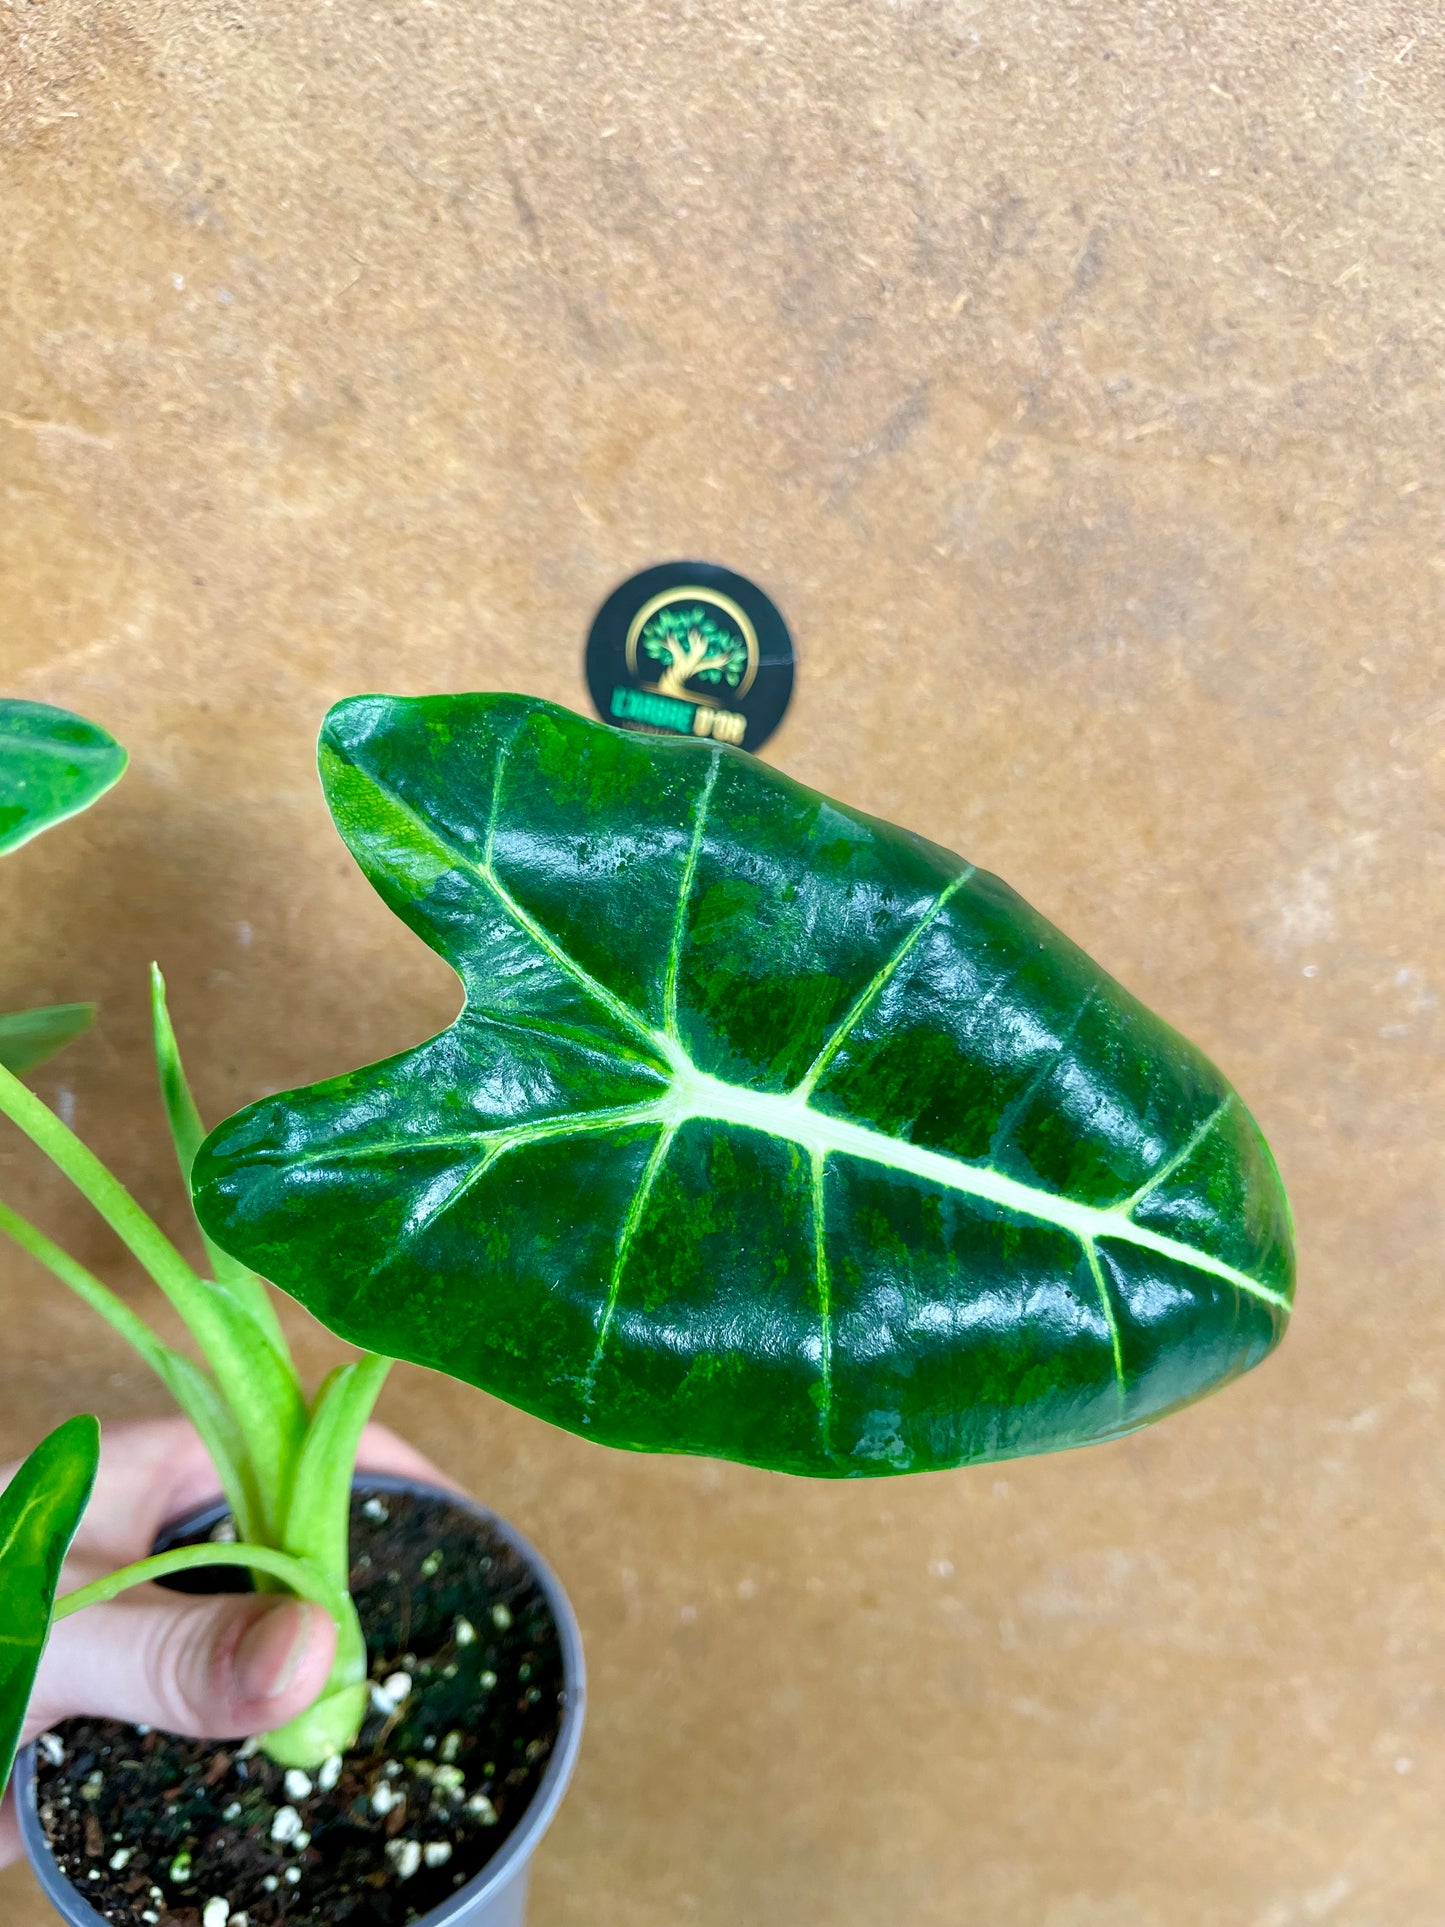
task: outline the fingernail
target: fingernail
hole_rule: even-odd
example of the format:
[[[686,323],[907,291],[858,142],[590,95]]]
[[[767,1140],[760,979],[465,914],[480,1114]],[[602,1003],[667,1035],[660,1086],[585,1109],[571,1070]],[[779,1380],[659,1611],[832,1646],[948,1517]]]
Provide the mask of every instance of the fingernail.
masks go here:
[[[298,1674],[313,1635],[315,1615],[307,1605],[299,1601],[267,1610],[250,1625],[236,1648],[235,1678],[243,1699],[259,1703],[280,1698],[290,1689]]]

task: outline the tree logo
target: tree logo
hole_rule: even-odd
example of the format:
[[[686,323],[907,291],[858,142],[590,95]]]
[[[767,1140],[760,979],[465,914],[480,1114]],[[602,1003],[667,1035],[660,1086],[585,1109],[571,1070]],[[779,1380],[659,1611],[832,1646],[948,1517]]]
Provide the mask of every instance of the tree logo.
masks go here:
[[[795,652],[780,611],[755,583],[721,566],[702,562],[672,562],[647,568],[613,590],[594,619],[585,656],[588,685],[600,715],[622,728],[689,736],[754,750],[773,732],[787,707],[793,686]]]
[[[737,603],[718,593],[686,585],[676,590],[667,590],[642,605],[630,624],[627,642],[627,662],[634,675],[642,676],[652,664],[653,688],[658,694],[697,702],[725,689],[745,697],[756,675],[759,651],[754,627]]]

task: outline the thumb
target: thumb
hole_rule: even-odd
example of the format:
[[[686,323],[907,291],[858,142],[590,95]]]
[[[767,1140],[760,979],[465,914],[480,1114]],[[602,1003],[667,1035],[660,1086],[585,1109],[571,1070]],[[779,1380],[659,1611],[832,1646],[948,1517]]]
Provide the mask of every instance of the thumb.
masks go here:
[[[124,1598],[74,1615],[55,1627],[40,1670],[26,1726],[27,1737],[64,1718],[81,1713],[150,1725],[176,1734],[217,1739],[247,1736],[282,1724],[308,1708],[324,1688],[335,1653],[335,1626],[323,1609],[306,1601],[262,1599],[252,1595],[193,1596],[147,1586]]]

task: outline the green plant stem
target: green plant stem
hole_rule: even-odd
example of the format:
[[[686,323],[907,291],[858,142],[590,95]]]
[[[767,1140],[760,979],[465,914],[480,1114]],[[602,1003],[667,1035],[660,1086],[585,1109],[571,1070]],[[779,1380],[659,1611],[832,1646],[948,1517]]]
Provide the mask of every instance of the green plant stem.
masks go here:
[[[237,1566],[266,1572],[283,1581],[290,1591],[323,1607],[333,1619],[340,1620],[344,1612],[345,1594],[308,1563],[272,1548],[245,1543],[208,1543],[180,1547],[140,1560],[61,1597],[55,1605],[55,1619],[62,1619],[95,1604],[105,1603],[126,1590],[182,1572],[213,1566]]]
[[[159,1355],[165,1348],[142,1319],[111,1290],[34,1225],[0,1201],[0,1229],[22,1249],[42,1263],[133,1346],[153,1369],[160,1370]]]
[[[287,1724],[261,1736],[262,1750],[280,1765],[312,1770],[331,1755],[345,1753],[357,1739],[368,1704],[366,1643],[354,1603],[346,1590],[336,1589],[342,1610],[337,1620],[337,1652],[325,1690],[312,1705]]]
[[[360,1359],[337,1368],[328,1376],[315,1398],[310,1428],[297,1463],[283,1541],[287,1551],[312,1563],[339,1585],[346,1585],[350,1568],[349,1527],[350,1493],[361,1432],[369,1418],[393,1361],[376,1354],[364,1354]]]
[[[164,1345],[130,1307],[66,1251],[4,1203],[0,1201],[0,1231],[47,1268],[119,1333],[154,1371],[197,1430],[215,1466],[243,1539],[251,1539],[258,1530],[259,1501],[253,1474],[235,1420],[209,1375],[191,1360]]]
[[[200,1280],[178,1250],[88,1147],[37,1097],[19,1080],[0,1066],[0,1111],[10,1118],[75,1185],[133,1253],[190,1324],[209,1322],[194,1299]]]
[[[263,1545],[210,1543],[182,1547],[136,1562],[62,1597],[54,1608],[57,1622],[89,1606],[109,1601],[128,1589],[182,1572],[213,1566],[237,1566],[271,1575],[293,1593],[320,1605],[332,1617],[337,1629],[337,1649],[325,1688],[316,1702],[296,1719],[262,1738],[262,1748],[282,1765],[313,1769],[332,1754],[343,1753],[355,1742],[367,1705],[365,1642],[350,1594],[306,1561]]]
[[[157,964],[151,964],[153,1042],[162,1098],[171,1132],[181,1176],[189,1198],[191,1166],[206,1133],[187,1080],[168,1009],[164,979]],[[202,1237],[215,1280],[230,1290],[268,1337],[279,1356],[290,1364],[290,1352],[276,1311],[264,1281],[214,1243],[202,1230]]]
[[[259,1325],[225,1287],[200,1279],[177,1249],[87,1146],[20,1080],[0,1066],[0,1108],[74,1184],[134,1254],[185,1321],[212,1368],[242,1435],[255,1473],[263,1538],[278,1538],[289,1497],[292,1471],[306,1430],[306,1404],[294,1372]]]
[[[144,1266],[186,1323],[215,1375],[163,1344],[119,1297],[36,1227],[0,1203],[0,1230],[45,1266],[134,1346],[195,1425],[215,1464],[243,1541],[238,1545],[184,1548],[137,1563],[68,1596],[55,1609],[58,1618],[115,1596],[127,1587],[206,1565],[245,1566],[262,1589],[285,1587],[322,1605],[337,1626],[337,1651],[327,1683],[317,1702],[294,1720],[262,1738],[263,1749],[281,1764],[310,1768],[354,1743],[366,1708],[366,1649],[360,1622],[348,1591],[347,1507],[357,1442],[391,1362],[371,1353],[332,1374],[311,1417],[288,1356],[262,1282],[247,1271],[231,1286],[201,1279],[115,1177],[39,1098],[0,1066],[0,1108],[74,1184]],[[175,1072],[165,1095],[184,1171],[194,1116],[172,1041],[161,1067]]]
[[[360,1438],[393,1361],[370,1352],[332,1372],[318,1392],[305,1442],[297,1459],[283,1542],[288,1552],[325,1575],[347,1600],[351,1618],[339,1624],[338,1660],[344,1650],[352,1653],[364,1679],[366,1667],[364,1635],[346,1589],[350,1568],[349,1529],[350,1492]],[[281,1764],[302,1766],[341,1748],[334,1743],[334,1729],[344,1716],[324,1699],[289,1724],[264,1736],[263,1749]],[[356,1717],[358,1726],[365,1709],[364,1697]]]

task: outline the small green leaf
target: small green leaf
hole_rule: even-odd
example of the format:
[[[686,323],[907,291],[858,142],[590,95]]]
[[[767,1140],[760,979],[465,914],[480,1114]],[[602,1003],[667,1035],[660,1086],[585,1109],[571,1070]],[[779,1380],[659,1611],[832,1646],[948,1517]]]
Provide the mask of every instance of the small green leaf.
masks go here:
[[[36,1448],[0,1495],[0,1793],[8,1780],[32,1687],[49,1632],[62,1563],[89,1500],[98,1461],[100,1429],[94,1417],[80,1415],[63,1423]]]
[[[380,1064],[251,1106],[211,1134],[192,1171],[199,1214],[209,1233],[355,1344],[447,1371],[568,1428],[616,1446],[707,1453],[800,1473],[843,1476],[926,1470],[1115,1438],[1220,1385],[1261,1360],[1283,1334],[1294,1283],[1289,1207],[1263,1137],[1224,1077],[1002,883],[934,845],[814,793],[737,750],[617,732],[523,697],[366,697],[334,708],[321,736],[322,777],[338,827],[384,900],[458,971],[467,1003],[449,1030]]]
[[[158,965],[151,963],[153,1042],[163,1100],[183,1182],[189,1196],[191,1166],[205,1132],[185,1074],[167,1004],[165,982]],[[289,1367],[290,1353],[280,1322],[264,1281],[206,1237],[202,1235],[215,1280],[231,1294],[264,1333],[276,1353]]]
[[[127,754],[106,731],[78,716],[53,706],[14,699],[0,699],[0,854],[13,850],[41,831],[89,806],[119,779],[127,764]]]
[[[83,1033],[93,1020],[97,1007],[92,1003],[75,1003],[44,1007],[0,1015],[0,1064],[18,1075],[30,1071]]]
[[[306,1440],[297,1463],[282,1543],[284,1550],[309,1561],[345,1588],[349,1572],[349,1507],[351,1486],[362,1430],[369,1419],[390,1366],[390,1360],[370,1355],[333,1369],[318,1392]]]

